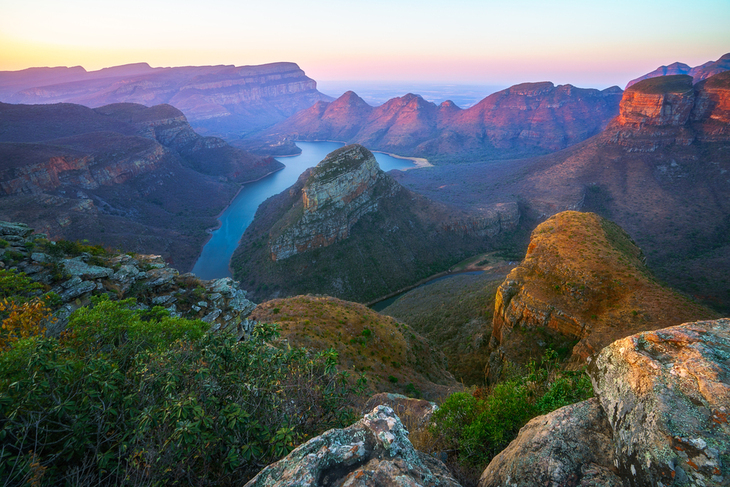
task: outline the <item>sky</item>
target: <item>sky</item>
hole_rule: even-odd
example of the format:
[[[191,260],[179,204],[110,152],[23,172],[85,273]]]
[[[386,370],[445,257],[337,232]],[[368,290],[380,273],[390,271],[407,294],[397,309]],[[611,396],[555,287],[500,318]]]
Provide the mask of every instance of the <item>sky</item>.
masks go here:
[[[100,0],[0,0],[0,70],[16,70],[39,66],[82,66],[88,70],[144,61],[154,66],[213,65],[219,64],[252,65],[283,61],[296,62],[313,80],[356,80],[508,86],[519,82],[548,80],[558,84],[569,83],[581,87],[625,86],[628,81],[663,65],[678,61],[694,66],[730,53],[730,0],[615,0],[609,1],[575,0],[417,0],[205,0],[127,0],[123,2]]]

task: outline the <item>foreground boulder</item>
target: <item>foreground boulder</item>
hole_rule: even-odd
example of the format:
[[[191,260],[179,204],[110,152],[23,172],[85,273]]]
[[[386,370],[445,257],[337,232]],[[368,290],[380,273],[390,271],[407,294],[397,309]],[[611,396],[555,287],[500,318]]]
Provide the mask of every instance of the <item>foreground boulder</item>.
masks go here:
[[[604,349],[588,366],[597,398],[565,407],[530,421],[511,444],[492,460],[480,479],[479,487],[548,485],[553,486],[578,486],[621,485],[635,487],[696,485],[706,487],[730,486],[730,426],[728,422],[730,411],[730,318],[684,324],[651,332],[644,332],[616,341]]]
[[[287,457],[267,467],[247,483],[246,487],[346,485],[351,486],[450,486],[455,487],[459,485],[449,474],[444,465],[437,460],[414,449],[408,438],[408,432],[390,407],[378,406],[349,428],[330,430],[293,450]]]
[[[652,332],[640,333],[615,342],[604,349],[591,366],[590,375],[614,433],[614,446],[620,474],[631,486],[670,486],[677,485],[726,486],[730,484],[730,426],[727,421],[730,410],[730,318],[685,324]]]
[[[611,428],[598,399],[593,398],[582,402],[561,408],[548,414],[534,418],[521,429],[518,437],[504,450],[495,457],[480,478],[479,487],[495,487],[508,485],[512,487],[527,487],[540,485],[563,486],[599,487],[604,486],[619,487],[623,485],[615,470]]]

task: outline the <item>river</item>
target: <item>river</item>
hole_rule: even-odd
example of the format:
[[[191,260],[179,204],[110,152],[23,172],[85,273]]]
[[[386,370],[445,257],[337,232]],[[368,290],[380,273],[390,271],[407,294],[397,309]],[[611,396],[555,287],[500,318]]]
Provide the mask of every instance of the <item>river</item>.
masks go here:
[[[276,159],[284,164],[285,168],[256,182],[245,184],[231,203],[219,217],[220,227],[212,232],[211,237],[202,250],[201,254],[194,266],[192,272],[202,279],[212,279],[231,276],[229,265],[230,260],[244,231],[252,221],[257,208],[264,200],[283,191],[295,183],[298,178],[305,170],[318,164],[329,153],[344,145],[336,142],[296,142],[297,146],[303,151],[300,155],[288,157],[280,157]],[[394,169],[401,170],[414,167],[414,163],[410,160],[397,158],[381,153],[373,153],[382,170],[387,171]]]

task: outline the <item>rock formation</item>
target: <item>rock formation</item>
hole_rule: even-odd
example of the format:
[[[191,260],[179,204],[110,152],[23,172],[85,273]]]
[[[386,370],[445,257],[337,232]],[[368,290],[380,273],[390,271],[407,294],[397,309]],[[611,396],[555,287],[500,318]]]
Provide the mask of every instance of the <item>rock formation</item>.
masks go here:
[[[378,406],[349,428],[330,430],[293,450],[287,457],[267,467],[247,483],[245,487],[260,487],[316,485],[379,486],[384,487],[410,485],[441,487],[458,487],[458,483],[448,472],[443,464],[436,459],[414,449],[408,438],[408,432],[390,407]]]
[[[518,437],[510,443],[508,447],[493,458],[479,480],[479,487],[530,487],[540,485],[594,487],[623,487],[622,482],[614,465],[613,433],[599,400],[592,399],[561,408],[551,413],[534,418],[521,429]]]
[[[696,322],[650,332],[645,332],[617,341],[605,348],[591,365],[590,375],[614,433],[614,445],[618,468],[622,476],[635,486],[674,485],[692,484],[718,487],[730,483],[730,466],[727,461],[730,450],[730,428],[727,423],[730,409],[730,319]]]
[[[722,72],[730,70],[730,53],[724,55],[716,61],[709,61],[701,65],[693,67],[683,63],[677,62],[671,64],[667,66],[661,66],[652,72],[630,81],[627,85],[627,89],[640,81],[651,78],[674,75],[688,75],[692,77],[694,84]]]
[[[205,236],[204,230],[216,225],[214,216],[224,208],[235,194],[239,182],[255,180],[284,166],[272,159],[253,156],[214,137],[202,137],[193,131],[182,112],[169,105],[161,105],[149,108],[134,104],[117,104],[91,109],[78,105],[0,105],[0,218],[25,221],[57,238],[85,239],[146,252],[158,252],[168,257],[175,255],[177,263],[183,268],[191,267]]]
[[[525,259],[508,276],[497,292],[491,342],[490,379],[497,379],[503,360],[525,363],[530,359],[540,357],[547,346],[571,355],[575,361],[583,361],[615,340],[643,330],[649,330],[694,319],[712,317],[712,313],[656,283],[645,265],[642,252],[618,226],[591,213],[563,212],[550,218],[538,226],[533,232]]]
[[[563,408],[530,421],[511,444],[491,462],[481,477],[480,487],[503,485],[628,485],[638,487],[696,485],[718,487],[730,484],[728,409],[730,405],[730,319],[689,323],[650,332],[642,332],[617,341],[602,350],[588,367],[597,398]]]
[[[310,78],[294,63],[275,63],[257,66],[219,66],[152,68],[143,63],[87,72],[81,68],[37,68],[15,72],[0,72],[0,100],[13,103],[74,103],[95,107],[116,103],[137,103],[149,106],[168,103],[183,111],[195,129],[205,133],[238,136],[242,133],[271,125],[319,101],[332,99],[316,90],[316,82]]]
[[[333,152],[311,172],[301,191],[303,212],[301,218],[287,228],[270,244],[271,258],[275,261],[315,248],[325,247],[348,237],[351,229],[364,214],[377,210],[379,199],[391,197],[400,187],[381,170],[373,155],[362,146],[352,145]]]
[[[33,229],[24,224],[0,221],[0,240],[8,245],[0,249],[0,269],[10,269],[25,273],[29,278],[46,286],[58,296],[59,303],[54,311],[55,323],[47,332],[56,336],[63,330],[71,313],[80,307],[89,303],[89,298],[94,295],[107,294],[113,299],[136,298],[139,307],[164,306],[172,316],[203,320],[211,325],[212,330],[226,330],[242,337],[252,331],[254,322],[247,319],[255,306],[236,282],[229,278],[206,281],[197,279],[193,274],[181,274],[175,269],[168,266],[159,255],[132,255],[117,253],[106,255],[94,255],[84,252],[77,254],[64,252],[66,247],[48,240],[46,234],[33,234]]]
[[[576,88],[570,85],[554,86],[551,82],[521,84],[490,95],[473,107],[463,111],[449,101],[437,106],[414,94],[392,99],[378,107],[370,107],[353,92],[347,92],[332,103],[321,102],[296,114],[266,131],[263,137],[276,141],[286,138],[301,140],[338,140],[365,145],[373,149],[424,157],[445,162],[457,162],[484,158],[501,159],[555,151],[576,143],[596,134],[617,114],[622,91],[616,87],[601,91]]]
[[[318,166],[302,175],[293,187],[260,205],[253,223],[248,227],[232,260],[235,275],[243,277],[258,300],[310,292],[324,293],[345,299],[366,302],[413,284],[419,280],[442,271],[515,228],[519,219],[517,204],[486,205],[478,210],[467,213],[452,206],[435,203],[403,188],[380,170],[372,154],[363,147],[354,145],[342,148],[328,155]]]

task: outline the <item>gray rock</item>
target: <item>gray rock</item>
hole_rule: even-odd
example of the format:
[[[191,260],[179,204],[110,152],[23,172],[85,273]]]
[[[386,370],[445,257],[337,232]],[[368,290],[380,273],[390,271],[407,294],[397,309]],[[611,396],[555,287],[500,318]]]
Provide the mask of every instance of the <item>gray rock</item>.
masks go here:
[[[207,323],[211,323],[217,319],[221,314],[221,310],[219,309],[215,309],[212,311],[204,317],[201,320]]]
[[[44,263],[48,263],[52,262],[52,258],[48,255],[44,253],[39,252],[35,252],[31,254],[31,260],[35,262]]]
[[[10,240],[5,236],[11,236],[26,237],[30,235],[33,231],[33,229],[22,223],[15,223],[0,221],[0,235],[6,240]]]
[[[248,316],[253,310],[256,306],[256,304],[247,299],[245,291],[237,290],[231,298],[228,303],[228,307],[233,311],[239,313],[244,316]]]
[[[208,303],[205,301],[200,301],[195,304],[201,308],[206,308],[208,307]]]
[[[64,303],[81,296],[84,294],[92,292],[96,289],[96,283],[92,281],[84,281],[68,289],[60,295],[60,297]]]
[[[615,471],[612,444],[612,430],[598,399],[592,399],[561,408],[548,414],[534,418],[521,429],[517,438],[504,450],[494,457],[480,478],[479,487],[522,487],[541,486],[622,487],[623,483]]]
[[[705,487],[730,486],[730,428],[728,421],[730,414],[730,318],[712,321],[701,321],[638,334],[616,341],[604,349],[588,367],[594,387],[613,430],[615,454],[619,473],[628,486],[661,486],[697,485]]]
[[[162,305],[168,303],[173,304],[176,300],[177,302],[177,299],[170,295],[163,295],[159,296],[156,296],[152,298],[152,304],[157,305]]]
[[[375,486],[388,487],[392,486],[455,487],[459,485],[439,461],[414,449],[408,438],[408,432],[390,407],[380,405],[349,428],[330,430],[293,450],[287,457],[267,467],[247,483],[246,487],[320,486],[324,485],[356,487]]]
[[[422,399],[410,398],[400,394],[390,393],[377,393],[369,398],[362,409],[365,412],[370,411],[378,405],[383,405],[391,407],[402,421],[407,425],[420,426],[427,424],[437,407],[436,403]]]
[[[206,289],[211,293],[221,293],[221,294],[229,297],[233,295],[237,289],[237,282],[230,278],[222,278],[213,281]]]
[[[88,264],[84,262],[82,258],[78,257],[73,259],[63,259],[62,262],[64,269],[67,273],[73,276],[79,276],[86,279],[106,278],[111,277],[114,273],[113,269]]]
[[[202,308],[196,305],[192,305],[191,307],[195,312],[199,312],[201,309]]]
[[[75,276],[70,279],[66,281],[61,284],[62,289],[69,289],[80,284],[82,280],[79,276]]]
[[[146,272],[146,276],[149,280],[145,285],[152,288],[156,287],[160,287],[171,283],[178,274],[177,270],[167,267],[153,269]]]

